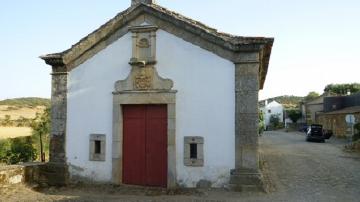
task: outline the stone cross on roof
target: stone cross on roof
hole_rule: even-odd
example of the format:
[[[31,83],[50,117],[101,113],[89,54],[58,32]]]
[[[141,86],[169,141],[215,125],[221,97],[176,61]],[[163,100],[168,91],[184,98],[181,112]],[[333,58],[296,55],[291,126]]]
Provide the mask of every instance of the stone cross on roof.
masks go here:
[[[154,0],[131,0],[131,5],[134,5],[139,3],[152,4],[157,2]]]

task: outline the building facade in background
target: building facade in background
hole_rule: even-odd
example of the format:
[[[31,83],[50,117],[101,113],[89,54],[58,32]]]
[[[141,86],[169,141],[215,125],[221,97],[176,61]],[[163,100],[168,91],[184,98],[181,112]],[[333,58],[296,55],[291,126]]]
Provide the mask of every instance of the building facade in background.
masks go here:
[[[332,130],[337,137],[345,137],[351,135],[350,126],[346,123],[345,119],[347,115],[355,115],[355,122],[358,123],[360,122],[360,93],[355,94],[346,96],[332,96],[324,98],[324,109],[323,113],[319,113],[317,117],[317,123],[322,124],[325,129]]]

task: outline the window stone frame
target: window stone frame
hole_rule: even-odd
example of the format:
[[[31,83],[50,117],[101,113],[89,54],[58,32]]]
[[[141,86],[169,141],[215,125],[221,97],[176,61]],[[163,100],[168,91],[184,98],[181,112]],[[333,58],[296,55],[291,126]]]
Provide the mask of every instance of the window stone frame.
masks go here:
[[[90,134],[89,143],[89,160],[92,161],[105,161],[106,155],[106,135],[104,134]],[[95,153],[95,143],[96,141],[100,141],[100,152],[99,154]]]
[[[203,153],[204,145],[204,139],[203,137],[195,136],[188,136],[184,137],[184,164],[185,166],[200,167],[204,166],[204,151]],[[190,158],[190,145],[192,144],[196,144],[197,146],[197,157],[196,159],[192,158]]]

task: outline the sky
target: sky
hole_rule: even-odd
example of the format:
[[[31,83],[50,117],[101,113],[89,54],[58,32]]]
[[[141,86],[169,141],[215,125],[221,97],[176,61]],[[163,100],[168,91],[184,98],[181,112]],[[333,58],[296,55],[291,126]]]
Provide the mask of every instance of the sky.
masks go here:
[[[204,23],[221,31],[242,36],[257,36],[274,37],[275,39],[264,89],[260,91],[260,99],[283,95],[291,95],[304,96],[311,91],[322,93],[325,86],[331,83],[345,83],[360,82],[360,66],[358,61],[360,57],[360,0],[354,0],[254,0],[158,0],[157,4]],[[130,6],[131,0],[64,0],[60,1],[38,0],[34,1],[14,0],[1,0],[0,8],[0,99],[20,97],[50,97],[51,91],[50,68],[38,56],[49,53],[60,52],[67,49],[120,12]]]

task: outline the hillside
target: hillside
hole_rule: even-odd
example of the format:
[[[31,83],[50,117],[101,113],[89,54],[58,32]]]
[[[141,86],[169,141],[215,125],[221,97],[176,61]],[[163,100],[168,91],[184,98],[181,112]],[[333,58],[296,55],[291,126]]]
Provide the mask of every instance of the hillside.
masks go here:
[[[269,103],[275,100],[277,102],[281,104],[286,108],[297,108],[299,107],[299,103],[304,99],[304,97],[296,96],[290,96],[286,95],[284,96],[280,96],[272,98],[267,99],[268,103]],[[265,100],[260,100],[259,102],[259,106],[262,107],[265,105]]]
[[[50,106],[50,99],[33,97],[28,97],[26,98],[20,98],[8,99],[0,101],[0,105],[4,105],[18,107],[30,107],[43,106],[47,107]]]
[[[30,119],[35,118],[36,113],[42,113],[45,108],[50,106],[50,99],[40,98],[31,97],[29,98],[22,98],[8,99],[0,101],[0,120],[6,119],[4,118],[9,115],[11,120],[17,120],[23,118]]]
[[[0,101],[0,139],[7,138],[12,138],[22,136],[27,136],[31,135],[31,129],[29,126],[33,118],[35,118],[37,113],[43,113],[44,109],[50,106],[50,100],[48,99],[30,97],[32,98],[21,98],[9,99]]]

